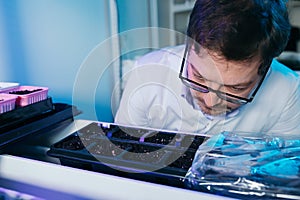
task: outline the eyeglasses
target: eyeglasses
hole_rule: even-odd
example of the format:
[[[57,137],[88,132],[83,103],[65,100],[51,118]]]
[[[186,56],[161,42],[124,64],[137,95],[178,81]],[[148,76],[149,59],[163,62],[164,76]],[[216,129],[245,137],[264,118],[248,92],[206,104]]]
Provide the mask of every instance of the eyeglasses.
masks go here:
[[[219,98],[227,101],[231,103],[242,105],[247,103],[252,102],[255,96],[262,84],[264,80],[270,66],[269,64],[267,71],[266,69],[260,80],[256,85],[255,89],[253,89],[250,93],[248,98],[237,96],[236,95],[216,90],[205,85],[198,83],[183,76],[184,67],[188,64],[187,57],[189,50],[188,46],[187,44],[182,62],[180,71],[179,76],[179,77],[184,85],[196,91],[203,93],[207,93],[212,92],[216,94]]]

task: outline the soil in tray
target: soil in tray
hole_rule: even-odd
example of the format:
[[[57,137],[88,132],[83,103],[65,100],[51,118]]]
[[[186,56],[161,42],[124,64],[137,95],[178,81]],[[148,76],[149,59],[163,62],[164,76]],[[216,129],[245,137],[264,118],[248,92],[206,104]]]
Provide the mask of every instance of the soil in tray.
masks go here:
[[[93,123],[83,128],[78,131],[80,133],[80,137],[83,138],[90,138],[95,137],[93,138],[101,137],[105,137],[106,135],[106,134],[105,130],[100,127],[95,123]]]
[[[135,133],[133,133],[132,136],[130,132],[126,133],[128,132],[124,132],[120,130],[115,132],[114,132],[111,137],[114,138],[116,138],[124,140],[139,141],[139,138],[141,137],[136,137],[136,135],[133,135]]]
[[[205,138],[200,136],[186,135],[181,142],[181,146],[183,147],[187,147],[191,149],[197,150],[202,143],[204,142]]]
[[[169,165],[169,167],[180,168],[186,170],[188,170],[192,165],[193,160],[195,155],[195,152],[191,151],[187,151],[183,153],[181,152],[173,152],[173,154],[168,158],[167,163],[171,163]]]
[[[137,141],[139,140],[139,137],[136,137],[130,134],[134,134],[134,131],[136,132],[136,130],[133,131],[132,132],[130,128],[127,128],[123,130],[121,129],[117,126],[111,125],[108,127],[103,126],[102,124],[93,123],[77,131],[81,133],[81,137],[88,137],[101,138],[104,136],[110,138],[116,138],[124,140],[128,140]]]
[[[150,132],[152,130],[142,129],[127,127],[125,127],[119,126],[119,130],[112,134],[112,137],[116,138],[132,140],[137,141],[144,135]]]
[[[71,135],[59,142],[54,145],[55,148],[69,150],[81,150],[85,148],[91,144],[92,142],[93,144],[93,140],[88,140],[88,139],[86,136],[85,139],[83,139],[76,134],[73,134]]]
[[[9,92],[9,94],[24,95],[32,93],[43,90],[41,89],[36,89],[34,90],[21,90]]]
[[[165,151],[156,151],[154,152],[135,153],[131,152],[125,154],[123,158],[127,160],[135,161],[145,163],[153,164],[159,162],[164,155],[165,155]]]
[[[116,142],[112,143],[111,141],[107,140],[100,140],[99,142],[90,148],[88,150],[90,154],[95,155],[100,155],[104,156],[115,157],[119,155],[127,149],[131,148],[131,144],[120,142]]]
[[[130,150],[129,148],[128,152],[122,157],[127,160],[132,160],[145,163],[156,163],[165,155],[166,151],[161,149],[160,147],[154,146],[149,146],[141,144],[132,144]]]
[[[99,155],[112,157],[116,157],[123,153],[124,151],[124,154],[121,159],[126,160],[135,161],[145,163],[157,163],[166,152],[158,147],[144,145],[136,143],[130,143],[105,140],[100,140],[97,144],[88,149],[89,153],[93,155]]]
[[[146,142],[158,144],[168,145],[168,144],[172,145],[176,143],[175,142],[176,138],[173,142],[174,137],[180,137],[180,135],[178,135],[171,133],[164,133],[160,132],[152,135],[150,135],[144,138],[144,142]]]

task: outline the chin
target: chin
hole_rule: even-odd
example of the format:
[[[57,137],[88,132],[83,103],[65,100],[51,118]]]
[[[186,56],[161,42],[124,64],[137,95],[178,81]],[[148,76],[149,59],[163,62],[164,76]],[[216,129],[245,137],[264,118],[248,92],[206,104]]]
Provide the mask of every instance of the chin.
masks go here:
[[[210,108],[206,106],[201,103],[197,104],[199,105],[201,111],[205,114],[213,116],[219,116],[217,115],[227,114],[225,113],[230,112],[230,109],[226,108],[222,107],[224,108],[216,109]]]
[[[225,114],[229,111],[226,110],[222,111],[218,111],[203,109],[200,110],[205,114],[213,116],[217,116]]]
[[[212,116],[216,116],[223,115],[229,112],[231,112],[232,108],[224,104],[220,104],[214,108],[209,107],[205,104],[203,99],[197,98],[194,97],[195,100],[197,100],[193,103],[196,103],[200,109],[204,114]]]

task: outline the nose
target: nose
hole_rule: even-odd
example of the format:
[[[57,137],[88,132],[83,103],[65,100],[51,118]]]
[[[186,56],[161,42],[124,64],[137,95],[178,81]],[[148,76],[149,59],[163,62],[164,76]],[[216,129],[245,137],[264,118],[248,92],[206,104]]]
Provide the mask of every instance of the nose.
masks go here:
[[[211,107],[215,107],[213,106],[217,105],[221,103],[222,99],[219,98],[216,93],[212,92],[207,92],[209,93],[205,93],[203,97],[203,98],[205,102],[206,106]]]
[[[209,92],[204,95],[204,100],[206,104],[208,107],[212,107],[218,104],[223,100],[219,98],[215,92]],[[211,88],[215,90],[219,90],[221,87],[222,86],[216,83],[211,82],[207,82],[207,85]]]

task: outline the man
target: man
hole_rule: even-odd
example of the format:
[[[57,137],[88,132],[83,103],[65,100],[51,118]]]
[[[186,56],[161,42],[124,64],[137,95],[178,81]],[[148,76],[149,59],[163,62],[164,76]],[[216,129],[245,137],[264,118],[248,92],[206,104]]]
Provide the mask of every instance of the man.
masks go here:
[[[266,1],[262,0],[197,0],[191,14],[187,32],[186,46],[172,47],[153,52],[139,59],[129,78],[115,119],[115,123],[189,132],[214,134],[224,131],[253,132],[261,134],[300,134],[300,83],[297,74],[278,62],[274,58],[280,55],[287,43],[290,31],[290,26],[285,1],[281,0]]]

